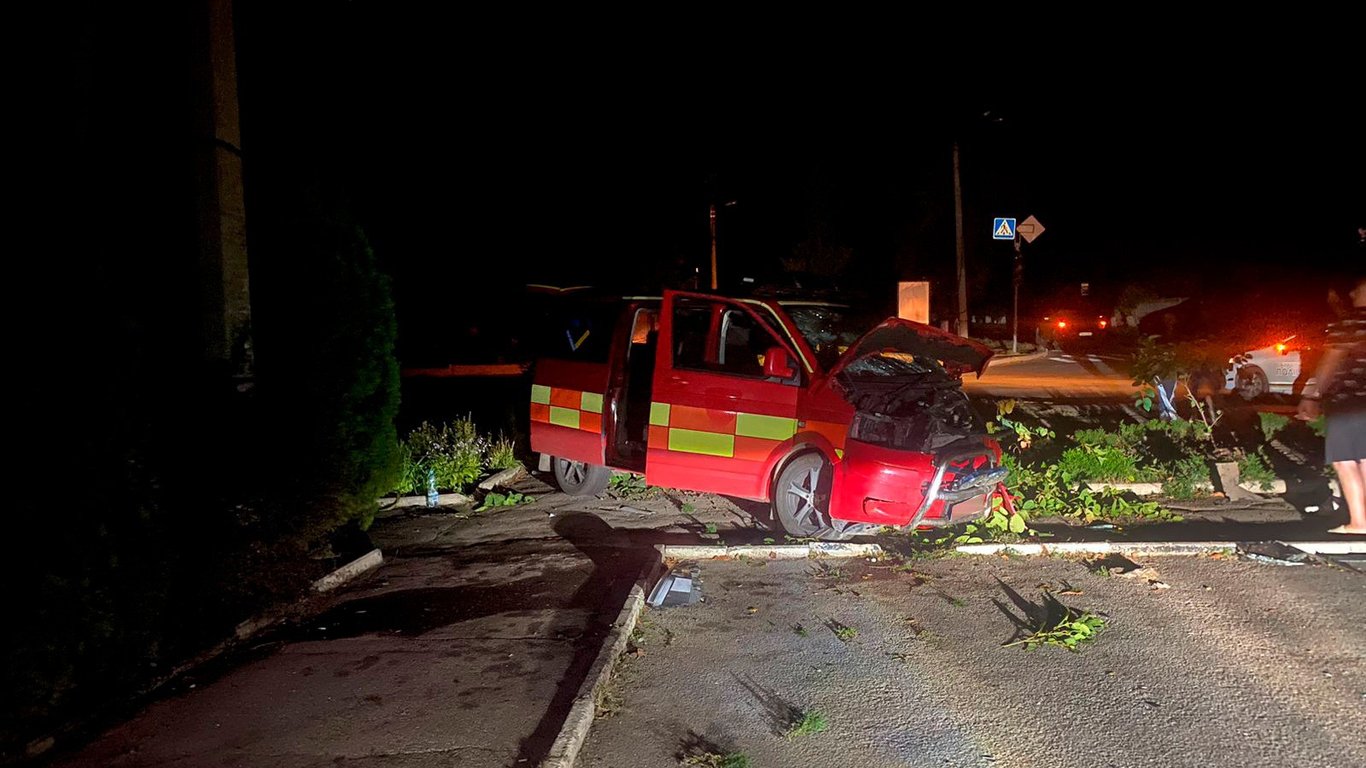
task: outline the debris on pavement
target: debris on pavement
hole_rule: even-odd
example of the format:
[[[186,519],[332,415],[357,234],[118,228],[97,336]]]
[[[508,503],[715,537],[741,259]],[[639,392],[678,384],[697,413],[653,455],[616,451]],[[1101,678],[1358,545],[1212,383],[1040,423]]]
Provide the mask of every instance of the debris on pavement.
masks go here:
[[[701,601],[700,583],[697,577],[699,569],[694,566],[676,568],[661,578],[652,591],[648,601],[651,606],[656,608],[695,604]]]
[[[1268,542],[1252,542],[1240,544],[1238,550],[1240,555],[1247,559],[1264,564],[1283,566],[1299,566],[1307,563],[1311,555],[1299,549],[1277,541]]]
[[[524,466],[518,464],[517,466],[497,472],[478,484],[478,490],[492,491],[500,487],[508,487],[529,476]]]

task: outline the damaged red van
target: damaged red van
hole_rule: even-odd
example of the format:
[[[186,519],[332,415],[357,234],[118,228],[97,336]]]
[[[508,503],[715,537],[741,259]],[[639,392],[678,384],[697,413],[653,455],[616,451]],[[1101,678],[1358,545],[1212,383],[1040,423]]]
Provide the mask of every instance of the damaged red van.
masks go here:
[[[941,526],[985,516],[997,502],[1011,507],[998,445],[987,433],[961,387],[962,374],[982,374],[992,353],[982,345],[923,324],[895,318],[860,327],[848,307],[826,302],[732,297],[666,290],[662,297],[632,297],[599,303],[583,302],[552,321],[552,343],[536,362],[530,399],[531,445],[566,494],[596,495],[605,489],[614,469],[642,474],[650,485],[726,495],[770,503],[774,518],[790,535],[838,540],[888,527]]]

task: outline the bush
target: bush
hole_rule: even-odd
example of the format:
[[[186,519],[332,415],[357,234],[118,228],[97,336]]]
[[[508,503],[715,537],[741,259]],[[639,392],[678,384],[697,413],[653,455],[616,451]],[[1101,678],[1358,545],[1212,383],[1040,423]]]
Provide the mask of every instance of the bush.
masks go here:
[[[511,469],[521,465],[516,455],[514,441],[500,433],[499,438],[490,445],[488,453],[488,465],[490,469],[500,470]]]
[[[1266,440],[1269,441],[1274,440],[1277,434],[1289,424],[1290,418],[1282,414],[1265,412],[1259,412],[1258,415],[1261,429]]]
[[[1103,428],[1077,430],[1073,435],[1073,439],[1079,446],[1089,447],[1119,449],[1129,447],[1126,443],[1125,436],[1118,432],[1109,432]],[[1130,426],[1126,424],[1121,426]]]
[[[1240,473],[1240,481],[1254,486],[1263,491],[1272,491],[1273,483],[1277,478],[1274,473],[1262,455],[1255,453],[1241,455],[1237,461]]]
[[[479,435],[471,419],[460,419],[450,424],[437,426],[424,422],[409,434],[402,447],[402,470],[400,480],[392,491],[400,495],[426,492],[429,471],[434,474],[437,490],[460,492],[480,478],[484,465],[484,457],[488,447],[487,441]]]
[[[1113,482],[1135,482],[1153,480],[1158,476],[1154,470],[1147,468],[1139,468],[1133,456],[1116,447],[1104,447],[1088,445],[1066,449],[1057,463],[1062,472],[1075,480],[1082,481]]]
[[[1163,494],[1171,499],[1188,500],[1205,494],[1203,485],[1211,480],[1207,460],[1199,456],[1191,456],[1173,463],[1168,470],[1168,476],[1162,487]]]

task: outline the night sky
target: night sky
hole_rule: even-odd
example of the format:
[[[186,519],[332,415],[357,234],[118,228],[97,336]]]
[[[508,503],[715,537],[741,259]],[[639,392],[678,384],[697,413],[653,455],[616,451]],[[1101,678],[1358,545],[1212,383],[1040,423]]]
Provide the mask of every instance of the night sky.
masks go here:
[[[311,12],[285,15],[271,4],[242,0],[238,16],[246,158],[272,156],[312,167],[351,198],[358,218],[396,279],[400,321],[410,327],[502,311],[507,295],[526,282],[647,289],[707,263],[707,205],[722,201],[718,237],[723,283],[746,275],[769,281],[797,242],[815,236],[854,251],[840,287],[869,301],[890,301],[896,279],[930,278],[940,299],[949,299],[954,258],[951,145],[960,141],[973,307],[1008,308],[1010,245],[989,240],[990,217],[1037,215],[1049,231],[1027,250],[1026,301],[1042,305],[1086,279],[1103,295],[1134,281],[1180,295],[1302,286],[1315,298],[1331,269],[1361,258],[1355,227],[1366,226],[1361,80],[1344,47],[1325,44],[1306,57],[1271,56],[1251,41],[1242,49],[1193,46],[1187,54],[1149,42],[1110,63],[1096,57],[1106,44],[1036,69],[1002,56],[974,57],[964,68],[978,73],[959,85],[910,60],[850,61],[815,46],[730,59],[719,41],[692,52],[662,38],[604,47],[603,41],[552,34],[553,23],[523,31],[481,20],[371,2],[321,3]]]

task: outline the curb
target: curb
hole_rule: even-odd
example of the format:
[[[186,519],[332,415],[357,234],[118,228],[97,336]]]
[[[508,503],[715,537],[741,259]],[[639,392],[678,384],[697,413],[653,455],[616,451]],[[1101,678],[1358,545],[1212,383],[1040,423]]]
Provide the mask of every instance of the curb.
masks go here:
[[[1061,542],[1053,544],[1028,543],[1020,544],[1009,544],[991,543],[958,545],[956,551],[968,554],[990,555],[1007,553],[1021,555],[1078,554],[1100,554],[1193,556],[1215,552],[1236,550],[1240,542],[1230,541],[1179,542]]]
[[[315,592],[326,592],[336,588],[361,575],[379,566],[384,561],[380,549],[376,548],[358,558],[344,565],[314,582],[312,587]]]
[[[1281,542],[1289,546],[1313,555],[1333,555],[1366,554],[1366,540],[1361,541],[1330,541],[1308,542]]]
[[[379,515],[398,509],[404,509],[416,507],[427,508],[426,495],[414,495],[395,498],[391,497],[386,497],[379,500],[382,506],[379,511]],[[444,493],[437,496],[438,506],[456,506],[468,504],[473,504],[475,500],[471,497],[461,493]]]
[[[988,369],[995,367],[1017,363],[1029,362],[1047,357],[1048,353],[1048,349],[1037,350],[1037,351],[1014,356],[1004,357],[998,359],[994,357],[988,362]]]
[[[854,544],[838,542],[813,542],[799,545],[739,545],[735,546],[671,545],[658,546],[661,558],[667,560],[697,560],[743,558],[768,559],[846,558],[853,557],[878,557],[885,551],[878,544]]]
[[[1094,491],[1109,489],[1132,493],[1137,496],[1148,496],[1161,494],[1163,483],[1124,483],[1084,482],[1081,484]],[[1270,495],[1284,495],[1288,487],[1283,479],[1278,478],[1272,481],[1270,490],[1263,488],[1260,484],[1248,481],[1239,483],[1239,487],[1249,492],[1263,496]],[[1203,481],[1192,484],[1195,489],[1211,494],[1216,489],[1212,481]]]
[[[1218,552],[1233,552],[1249,542],[1228,541],[1179,542],[1077,542],[1006,544],[990,543],[958,545],[956,551],[966,554],[987,555],[1002,554],[1025,555],[1075,554],[1108,554],[1162,556],[1193,556]],[[1342,555],[1347,554],[1366,554],[1366,541],[1317,541],[1313,542],[1276,542],[1312,554]]]
[[[164,687],[221,656],[225,653],[289,619],[315,612],[317,596],[303,595],[287,604],[269,607],[261,613],[244,620],[234,627],[231,635],[172,668],[168,673],[148,683],[129,697],[129,701],[141,701],[157,695]],[[381,550],[376,548],[315,581],[311,588],[318,593],[329,591],[377,567],[383,560]],[[102,720],[97,718],[74,722],[29,742],[25,749],[25,759],[32,759],[47,753],[60,743],[64,746],[71,734]]]
[[[541,763],[541,768],[572,768],[595,719],[598,695],[601,689],[609,680],[619,658],[624,651],[646,601],[647,588],[661,564],[659,560],[650,560],[643,566],[583,682],[561,728],[546,757]]]

